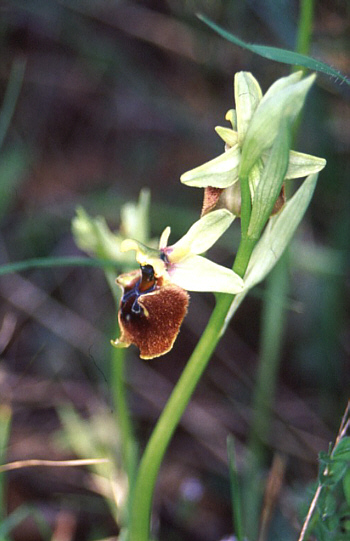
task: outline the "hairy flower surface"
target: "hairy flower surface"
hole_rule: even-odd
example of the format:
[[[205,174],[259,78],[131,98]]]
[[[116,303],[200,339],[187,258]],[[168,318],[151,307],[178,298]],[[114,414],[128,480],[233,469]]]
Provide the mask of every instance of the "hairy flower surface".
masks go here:
[[[278,135],[282,122],[290,126],[297,116],[303,105],[308,91],[314,81],[314,75],[302,79],[302,71],[277,80],[263,96],[257,80],[248,72],[238,72],[235,77],[234,89],[236,110],[230,109],[225,117],[231,124],[233,128],[217,127],[216,131],[225,143],[225,152],[212,160],[183,174],[180,181],[189,186],[205,188],[202,215],[214,209],[221,196],[225,205],[236,215],[240,215],[240,176],[249,174],[249,183],[252,201],[254,202],[254,196],[274,141]],[[290,150],[288,164],[283,180],[306,177],[323,169],[326,163],[324,159]],[[284,203],[283,191],[273,211],[278,211]]]
[[[126,347],[134,343],[140,350],[140,357],[148,359],[162,355],[171,349],[187,311],[189,296],[186,290],[221,292],[234,294],[243,291],[243,280],[231,270],[213,262],[200,255],[211,247],[232,223],[233,217],[229,211],[222,209],[213,212],[197,221],[179,241],[172,246],[167,245],[171,228],[166,228],[161,236],[158,250],[154,250],[132,239],[125,240],[121,246],[121,251],[136,250],[136,260],[140,265],[140,270],[121,275],[117,279],[117,283],[122,287],[123,293],[118,317],[122,336],[111,344],[120,347]]]
[[[152,265],[141,266],[141,270],[118,276],[117,283],[123,288],[123,294],[118,315],[118,319],[121,331],[121,337],[112,344],[118,347],[127,347],[131,344],[135,344],[140,349],[140,358],[149,359],[165,354],[171,349],[179,331],[182,322],[187,312],[189,297],[188,293],[181,288],[172,284],[165,284],[162,277],[156,279]]]

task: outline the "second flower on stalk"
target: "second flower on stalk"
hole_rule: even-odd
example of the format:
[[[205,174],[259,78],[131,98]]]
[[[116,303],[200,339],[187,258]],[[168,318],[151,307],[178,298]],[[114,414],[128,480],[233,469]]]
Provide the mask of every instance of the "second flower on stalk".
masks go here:
[[[118,276],[117,282],[122,289],[123,293],[118,317],[121,331],[121,336],[111,344],[117,347],[127,347],[134,343],[140,350],[140,357],[148,359],[162,355],[171,349],[187,311],[189,297],[187,291],[209,291],[235,294],[243,291],[243,280],[231,270],[198,255],[208,250],[229,227],[234,218],[228,210],[222,209],[213,212],[195,222],[186,234],[174,245],[167,246],[170,231],[169,226],[165,229],[160,239],[158,250],[151,249],[135,240],[127,239],[121,245],[121,251],[136,250],[136,260],[140,265],[140,270]]]

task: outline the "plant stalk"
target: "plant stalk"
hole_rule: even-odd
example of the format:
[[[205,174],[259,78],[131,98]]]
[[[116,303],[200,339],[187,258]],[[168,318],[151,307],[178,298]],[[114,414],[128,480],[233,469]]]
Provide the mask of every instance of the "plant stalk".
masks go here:
[[[134,490],[130,521],[130,527],[128,541],[149,541],[151,510],[154,490],[161,463],[169,443],[178,424],[202,375],[221,337],[224,328],[225,320],[232,303],[233,295],[225,294],[219,294],[216,306],[202,335],[156,424],[141,460]],[[241,253],[238,264],[234,263],[233,270],[238,273],[237,266],[243,269],[247,267],[253,247],[252,245],[250,252],[247,247]]]
[[[127,475],[129,487],[128,494],[128,500],[125,511],[126,512],[125,525],[128,521],[128,517],[130,513],[130,503],[132,499],[133,489],[136,474],[138,454],[138,447],[134,435],[132,422],[127,401],[127,391],[125,383],[125,350],[121,348],[113,348],[112,353],[111,365],[112,373],[112,386],[113,400],[116,410],[117,425],[120,429],[121,448],[123,464]]]
[[[314,0],[301,0],[300,5],[300,12],[298,25],[298,29],[296,41],[296,45],[295,49],[298,53],[307,55],[309,53],[312,34],[313,27],[314,13]],[[297,69],[302,69],[306,69],[298,67]]]
[[[252,408],[253,416],[248,445],[247,463],[245,471],[244,494],[245,524],[245,533],[251,539],[257,538],[262,490],[259,482],[259,478],[265,459],[266,445],[269,439],[273,404],[280,360],[280,353],[283,340],[283,331],[285,323],[285,302],[288,285],[288,272],[286,254],[284,254],[268,278],[265,302],[263,306],[260,355]]]

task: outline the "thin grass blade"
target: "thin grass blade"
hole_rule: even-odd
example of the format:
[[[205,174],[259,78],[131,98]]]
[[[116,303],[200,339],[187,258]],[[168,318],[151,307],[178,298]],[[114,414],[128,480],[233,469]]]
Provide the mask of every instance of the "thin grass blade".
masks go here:
[[[228,436],[227,441],[227,449],[229,464],[230,485],[231,489],[231,500],[233,516],[233,522],[236,539],[239,541],[244,541],[243,525],[242,516],[241,493],[239,483],[238,474],[236,466],[236,458],[235,451],[234,440],[232,436]]]
[[[100,259],[96,259],[81,257],[68,256],[66,257],[51,257],[35,258],[22,261],[5,264],[0,266],[0,276],[2,275],[38,268],[64,267],[67,266],[80,266],[103,267],[115,268],[116,265],[114,261]]]
[[[338,70],[333,68],[324,62],[313,58],[309,56],[285,49],[268,46],[247,43],[231,33],[225,30],[216,24],[207,17],[201,14],[198,14],[199,19],[201,20],[221,36],[225,39],[233,43],[265,58],[281,63],[300,66],[317,72],[321,72],[340,80],[350,86],[350,80]]]

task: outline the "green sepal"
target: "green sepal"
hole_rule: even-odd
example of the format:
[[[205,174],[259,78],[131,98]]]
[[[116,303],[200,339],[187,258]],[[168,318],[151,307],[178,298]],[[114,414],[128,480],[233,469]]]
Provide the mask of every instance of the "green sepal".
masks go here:
[[[289,159],[288,168],[285,176],[285,180],[298,178],[302,178],[308,175],[316,173],[320,171],[324,168],[326,164],[326,160],[315,156],[294,151],[291,150],[289,154]]]
[[[181,182],[189,186],[198,187],[208,187],[225,188],[235,183],[238,179],[238,172],[240,160],[240,150],[237,144],[226,152],[204,164],[193,169],[183,174],[180,178]]]
[[[243,142],[253,115],[259,104],[262,98],[262,92],[259,84],[251,73],[242,71],[236,74],[234,80],[234,91],[236,104],[237,128],[240,143]]]
[[[220,265],[206,258],[199,255],[191,255],[181,260],[170,273],[171,281],[184,289],[190,291],[216,292],[236,294],[242,291],[244,287],[243,279],[230,269]]]
[[[243,178],[247,177],[251,168],[259,157],[268,149],[272,146],[273,142],[277,135],[281,121],[284,119],[288,124],[293,122],[299,113],[304,103],[307,93],[315,79],[315,74],[301,80],[302,72],[298,72],[288,77],[280,79],[271,86],[262,99],[251,120],[243,145],[241,162],[239,176]]]

